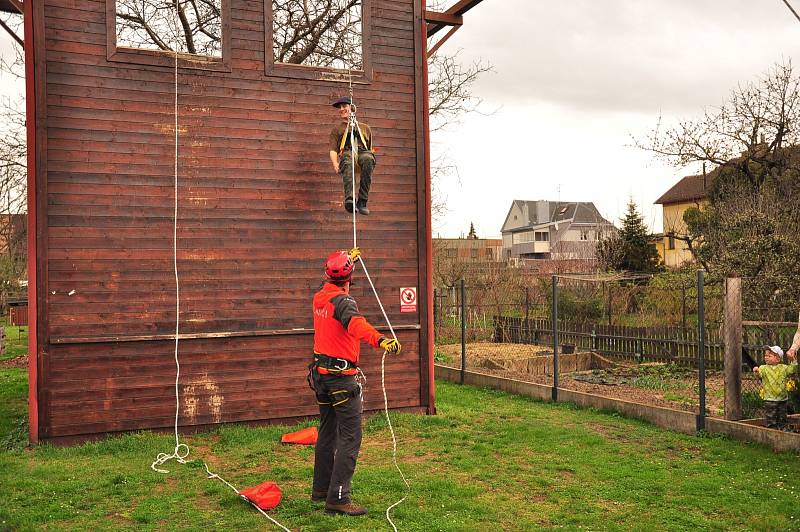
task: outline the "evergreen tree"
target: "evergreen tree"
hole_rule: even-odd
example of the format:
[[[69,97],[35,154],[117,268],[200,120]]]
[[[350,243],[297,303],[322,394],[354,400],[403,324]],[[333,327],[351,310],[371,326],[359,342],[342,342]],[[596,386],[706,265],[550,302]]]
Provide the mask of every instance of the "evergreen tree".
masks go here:
[[[474,225],[471,221],[469,232],[467,238],[472,239],[478,239],[474,226]]]
[[[621,259],[618,269],[637,272],[654,272],[660,270],[660,260],[656,246],[652,241],[651,237],[634,201],[630,198],[626,214],[622,220],[622,227],[619,233],[622,248]]]

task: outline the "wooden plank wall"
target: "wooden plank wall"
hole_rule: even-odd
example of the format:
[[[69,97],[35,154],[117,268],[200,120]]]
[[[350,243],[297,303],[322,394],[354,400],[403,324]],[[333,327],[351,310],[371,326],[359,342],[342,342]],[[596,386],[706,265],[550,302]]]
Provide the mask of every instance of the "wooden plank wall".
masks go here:
[[[172,340],[109,342],[90,339],[168,335],[174,331],[175,289],[172,268],[173,162],[173,69],[107,61],[105,0],[44,0],[46,84],[36,88],[46,96],[46,174],[40,171],[38,190],[47,195],[46,212],[40,219],[40,237],[46,238],[45,313],[39,313],[47,343],[40,362],[40,435],[44,439],[172,425],[174,368]],[[323,260],[331,251],[352,246],[351,218],[342,208],[341,180],[329,168],[326,139],[337,114],[329,103],[347,91],[347,84],[272,77],[264,75],[264,1],[232,0],[230,73],[181,68],[179,76],[179,191],[178,264],[181,280],[181,330],[184,334],[311,329],[310,298],[320,285]],[[380,151],[370,199],[371,217],[359,217],[359,243],[393,324],[400,326],[404,355],[387,363],[388,393],[394,407],[416,407],[425,402],[424,365],[420,363],[420,314],[399,313],[399,287],[424,285],[419,278],[417,201],[418,165],[414,41],[415,6],[413,0],[374,0],[371,7],[373,82],[355,87],[360,119],[371,124]],[[313,414],[317,407],[305,382],[306,364],[312,349],[312,335],[302,331],[295,334],[182,340],[182,425],[273,419]],[[369,381],[366,408],[381,408],[379,352],[368,347],[361,352]],[[381,315],[362,273],[352,290],[367,318],[379,325]]]

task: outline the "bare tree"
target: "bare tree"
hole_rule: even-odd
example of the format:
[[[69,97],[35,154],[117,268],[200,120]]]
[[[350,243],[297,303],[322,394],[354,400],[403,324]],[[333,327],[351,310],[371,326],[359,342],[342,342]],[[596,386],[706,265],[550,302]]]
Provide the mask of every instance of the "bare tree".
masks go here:
[[[480,97],[474,95],[472,89],[474,84],[483,74],[492,71],[492,66],[480,60],[474,61],[467,66],[458,61],[460,50],[451,55],[447,55],[440,52],[429,59],[429,109],[432,125],[431,130],[434,132],[458,121],[459,117],[472,112],[478,112],[483,101]]]
[[[117,42],[118,46],[183,52],[191,54],[213,57],[221,57],[221,0],[117,0],[116,25]]]
[[[755,184],[760,180],[749,163],[755,162],[770,169],[776,165],[775,157],[783,147],[797,144],[800,139],[800,80],[794,76],[791,60],[774,66],[757,81],[740,85],[732,91],[727,101],[720,106],[706,108],[700,118],[680,122],[677,126],[665,129],[661,128],[660,122],[644,140],[634,140],[635,146],[653,153],[662,160],[681,168],[696,163],[706,162],[715,167],[734,167]]]
[[[363,69],[362,6],[360,0],[272,0],[273,51],[275,62],[358,70]]]
[[[711,164],[713,170],[708,173],[708,204],[700,208],[688,208],[683,217],[689,232],[683,238],[696,259],[716,278],[735,273],[748,279],[745,299],[748,304],[797,300],[800,295],[800,278],[796,275],[797,258],[800,254],[800,217],[796,216],[800,198],[800,79],[794,74],[791,61],[773,65],[760,79],[736,87],[721,106],[706,109],[699,118],[682,122],[675,127],[664,129],[657,127],[638,146],[679,167],[695,163]]]

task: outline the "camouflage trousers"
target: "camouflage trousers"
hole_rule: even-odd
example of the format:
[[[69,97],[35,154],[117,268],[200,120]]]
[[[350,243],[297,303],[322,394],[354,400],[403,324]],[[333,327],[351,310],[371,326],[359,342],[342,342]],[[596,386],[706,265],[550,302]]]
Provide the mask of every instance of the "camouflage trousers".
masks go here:
[[[764,401],[765,417],[766,427],[780,429],[786,428],[788,424],[787,413],[788,401]]]
[[[369,193],[371,185],[373,171],[376,164],[376,160],[374,154],[368,151],[363,150],[358,153],[357,167],[360,167],[360,181],[356,180],[359,186],[358,195],[358,199],[365,204],[368,200]],[[353,168],[352,163],[353,159],[351,151],[344,151],[339,158],[339,167],[342,178],[345,198],[353,198]]]

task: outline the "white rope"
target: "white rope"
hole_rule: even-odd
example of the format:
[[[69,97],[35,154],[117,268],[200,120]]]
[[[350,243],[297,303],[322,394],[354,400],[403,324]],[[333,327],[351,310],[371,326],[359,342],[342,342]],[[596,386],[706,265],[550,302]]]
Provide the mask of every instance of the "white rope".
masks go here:
[[[351,190],[352,212],[353,234],[353,248],[357,247],[356,216],[357,212],[355,194],[355,169],[357,157],[358,156],[355,141],[354,129],[359,126],[355,115],[355,109],[353,96],[352,75],[350,66],[348,66],[349,93],[350,99],[350,113],[348,119],[348,126],[350,130],[351,158]],[[348,18],[350,16],[348,11]]]
[[[180,442],[178,429],[180,406],[179,381],[180,377],[179,345],[180,323],[180,282],[177,261],[177,239],[179,179],[178,165],[179,159],[178,144],[179,140],[178,123],[178,37],[177,24],[178,0],[175,0],[175,14],[172,21],[175,25],[174,60],[174,199],[173,226],[173,269],[176,291],[176,312],[174,358],[176,367],[175,388],[175,408],[174,425],[175,447],[171,454],[159,453],[151,466],[152,471],[165,474],[170,471],[159,467],[174,458],[177,463],[184,464],[195,460],[186,461],[191,449],[187,445]],[[237,488],[219,475],[210,471],[205,461],[201,461],[207,473],[209,479],[218,479],[230,488],[238,495],[250,504],[265,517],[278,527],[286,532],[291,532],[289,529],[270,516],[256,504],[241,494]]]
[[[381,383],[384,401],[384,412],[391,435],[392,441],[392,452],[393,462],[395,467],[399,473],[406,487],[407,493],[410,488],[410,484],[400,468],[397,458],[397,440],[389,414],[388,399],[385,382],[385,360],[387,353],[385,350],[381,359]],[[380,309],[394,339],[397,340],[396,334],[390,321],[363,259],[359,257],[359,262],[363,269],[372,290],[379,305]],[[385,515],[394,532],[397,532],[397,528],[390,516],[391,510],[406,500],[407,494],[386,509]]]
[[[356,117],[354,104],[351,68],[348,64],[348,71],[349,91],[351,106],[349,121],[351,152],[351,180],[353,204],[352,222],[353,226],[353,248],[357,247],[357,227],[356,216],[357,204],[355,200],[355,169],[358,151],[356,147],[355,134],[355,129],[359,127],[359,138],[361,137],[360,128]],[[384,351],[381,360],[381,383],[384,401],[384,412],[392,439],[392,448],[393,462],[405,485],[408,492],[410,485],[398,464],[397,455],[397,439],[390,419],[387,393],[385,383],[385,359],[388,352]],[[393,339],[398,339],[362,257],[359,260],[375,297],[385,321],[389,328]],[[391,510],[406,500],[407,494],[386,509],[385,516],[394,532],[397,532],[397,528],[390,516]]]

